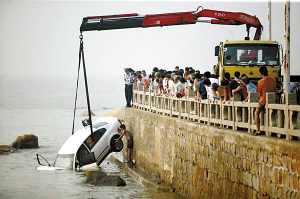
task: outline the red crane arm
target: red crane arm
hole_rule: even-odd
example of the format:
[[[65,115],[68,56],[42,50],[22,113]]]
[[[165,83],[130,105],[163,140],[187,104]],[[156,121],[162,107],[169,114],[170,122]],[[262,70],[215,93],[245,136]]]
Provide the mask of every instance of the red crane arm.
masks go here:
[[[193,24],[197,22],[204,22],[197,19],[202,17],[213,18],[213,19],[209,21],[204,21],[213,24],[233,25],[237,25],[246,24],[247,28],[248,36],[250,27],[254,27],[257,29],[255,35],[254,40],[259,40],[262,30],[262,26],[259,20],[256,16],[252,16],[244,13],[236,12],[231,12],[203,9],[203,10],[192,12],[182,12],[174,13],[158,14],[148,15],[142,16],[135,13],[131,14],[112,15],[102,16],[87,17],[83,19],[80,29],[81,31],[102,30],[120,29],[129,28],[148,27],[176,25]]]
[[[247,25],[247,29],[248,33],[250,27],[254,27],[256,28],[256,32],[254,38],[254,40],[259,40],[260,38],[263,27],[259,20],[256,16],[252,16],[241,12],[232,12],[220,11],[204,9],[200,11],[197,14],[198,17],[205,17],[216,18],[216,20],[211,20],[211,23],[214,24],[236,25],[246,24]]]

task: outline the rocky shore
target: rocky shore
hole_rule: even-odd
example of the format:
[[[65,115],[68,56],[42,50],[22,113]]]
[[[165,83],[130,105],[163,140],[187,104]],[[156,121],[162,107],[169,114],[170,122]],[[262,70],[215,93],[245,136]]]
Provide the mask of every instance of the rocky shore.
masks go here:
[[[0,155],[10,152],[12,152],[16,150],[18,149],[11,147],[13,146],[4,145],[0,145]]]
[[[25,149],[38,148],[38,137],[32,134],[26,134],[22,136],[18,136],[16,140],[10,145],[0,145],[0,155],[7,153],[13,152],[19,149]]]

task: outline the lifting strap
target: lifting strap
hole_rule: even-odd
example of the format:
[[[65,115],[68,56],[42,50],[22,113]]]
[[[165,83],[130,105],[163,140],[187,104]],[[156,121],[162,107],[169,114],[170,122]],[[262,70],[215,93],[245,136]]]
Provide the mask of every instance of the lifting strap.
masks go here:
[[[88,85],[86,71],[84,56],[83,43],[83,39],[82,32],[79,37],[80,39],[79,59],[78,70],[77,83],[76,88],[75,103],[73,119],[72,135],[74,134],[75,116],[77,103],[78,89],[79,78],[80,66],[81,60],[82,60],[84,76],[85,84],[86,95],[87,101],[88,111],[91,134],[91,138],[93,143],[94,141],[92,126],[92,122],[90,106],[89,95],[88,89]]]

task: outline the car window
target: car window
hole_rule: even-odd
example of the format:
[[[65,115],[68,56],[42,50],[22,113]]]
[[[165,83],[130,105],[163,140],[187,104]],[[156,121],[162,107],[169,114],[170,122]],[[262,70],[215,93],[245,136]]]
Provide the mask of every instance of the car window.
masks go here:
[[[73,165],[74,154],[58,154],[55,161],[54,166],[55,167],[59,167],[72,169]]]
[[[104,134],[106,131],[106,129],[104,128],[100,128],[102,129],[99,129],[93,133],[94,141],[93,143],[91,136],[91,135],[87,138],[85,142],[86,146],[90,149],[92,149],[95,145],[100,139]]]
[[[97,123],[93,123],[93,128],[99,128],[99,127],[109,124],[106,122],[95,122]]]

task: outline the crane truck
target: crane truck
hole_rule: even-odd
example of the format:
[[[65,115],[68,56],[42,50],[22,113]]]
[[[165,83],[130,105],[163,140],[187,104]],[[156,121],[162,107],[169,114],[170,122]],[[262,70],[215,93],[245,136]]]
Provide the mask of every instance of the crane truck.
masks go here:
[[[222,42],[217,46],[215,48],[215,55],[218,56],[218,62],[215,68],[215,73],[220,76],[222,81],[224,72],[229,72],[232,77],[236,71],[237,71],[248,76],[252,80],[257,80],[261,78],[259,71],[260,66],[267,66],[269,72],[269,76],[274,77],[279,83],[281,65],[280,56],[280,46],[278,42],[272,41],[260,41],[260,37],[263,29],[262,25],[257,17],[240,12],[232,12],[204,9],[200,5],[196,11],[159,14],[145,15],[140,15],[136,13],[114,15],[98,16],[84,17],[80,28],[80,32],[96,30],[100,31],[117,29],[134,28],[161,27],[165,26],[195,24],[198,22],[204,22],[213,24],[228,25],[240,25],[245,24],[247,34],[244,41],[228,41]],[[253,40],[250,40],[249,36],[250,28],[252,27],[257,28]],[[199,20],[203,17],[212,19],[210,20]]]

